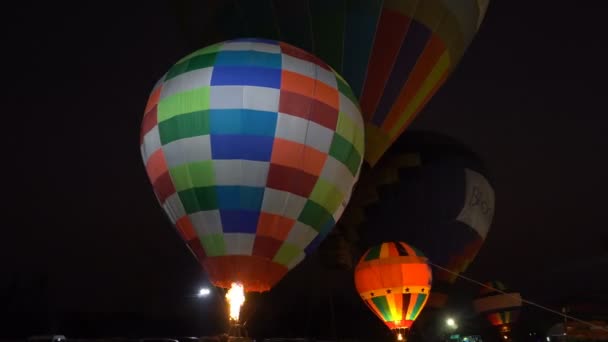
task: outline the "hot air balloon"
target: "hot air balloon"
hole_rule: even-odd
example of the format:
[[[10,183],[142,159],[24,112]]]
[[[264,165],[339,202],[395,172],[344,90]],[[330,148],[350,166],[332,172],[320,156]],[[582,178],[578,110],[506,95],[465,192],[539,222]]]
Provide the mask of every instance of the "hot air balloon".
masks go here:
[[[147,103],[141,129],[141,154],[156,197],[172,222],[215,286],[226,288],[239,283],[245,292],[266,292],[317,247],[341,216],[358,176],[364,151],[364,126],[358,106],[347,83],[325,63],[313,55],[286,43],[268,40],[238,39],[219,43],[196,51],[176,63],[155,85]],[[235,301],[243,301],[237,293]]]
[[[495,203],[494,192],[482,162],[478,157],[461,143],[443,135],[421,131],[409,131],[396,142],[377,165],[361,177],[348,207],[335,230],[345,236],[359,235],[353,243],[363,249],[380,242],[395,239],[405,241],[421,249],[432,264],[445,268],[448,272],[434,266],[434,283],[427,307],[421,319],[430,322],[439,317],[426,318],[447,304],[447,294],[458,274],[465,270],[475,257],[483,243],[492,223]]]
[[[410,124],[455,68],[476,34],[485,15],[489,0],[383,0],[294,0],[288,1],[266,0],[204,1],[181,0],[177,4],[179,21],[186,34],[194,41],[203,37],[209,40],[248,36],[254,36],[282,40],[317,55],[345,77],[360,101],[366,125],[366,143],[365,160],[373,166],[388,148]]]
[[[386,242],[371,248],[363,255],[356,267],[354,276],[356,288],[362,299],[374,314],[383,321],[388,328],[394,331],[398,340],[406,338],[410,328],[426,304],[432,284],[432,273],[425,257],[419,250],[403,242]]]
[[[488,287],[483,287],[480,291],[479,296],[474,300],[473,304],[476,312],[483,316],[495,327],[496,327],[505,340],[510,340],[510,333],[519,316],[520,311],[522,304],[522,299],[519,292],[509,291],[503,283],[498,281],[492,281],[485,284]]]

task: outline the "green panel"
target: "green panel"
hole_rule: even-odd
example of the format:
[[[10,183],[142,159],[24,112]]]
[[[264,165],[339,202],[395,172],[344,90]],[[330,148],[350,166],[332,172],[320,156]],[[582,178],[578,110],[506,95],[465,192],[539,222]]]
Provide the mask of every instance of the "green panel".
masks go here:
[[[361,159],[361,155],[357,152],[353,145],[341,136],[336,133],[333,138],[332,144],[330,149],[329,154],[344,164],[351,172],[354,177],[360,164]]]
[[[345,18],[345,0],[334,0],[330,1],[324,0],[310,0],[309,3],[311,26],[313,41],[313,54],[317,56],[327,63],[332,67],[340,72],[342,71]]]
[[[158,115],[157,119],[159,123],[181,114],[190,113],[209,109],[210,101],[210,86],[205,86],[203,87],[194,89],[178,93],[160,100],[158,104]]]
[[[273,261],[281,264],[286,266],[295,258],[302,252],[301,248],[295,245],[286,242],[282,244],[280,248],[277,252],[273,259]]]
[[[365,258],[365,261],[369,261],[372,260],[377,259],[380,257],[381,247],[383,245],[377,245],[372,247],[371,247],[368,253]]]
[[[384,320],[389,321],[391,320],[391,313],[390,308],[387,301],[386,296],[380,296],[376,297],[373,297],[372,300],[374,304],[383,316]]]
[[[359,154],[363,154],[364,144],[364,132],[363,128],[359,127],[355,121],[346,113],[340,112],[338,118],[336,132],[349,141],[352,143]]]
[[[177,64],[179,64],[192,58],[200,55],[207,54],[215,53],[221,50],[222,46],[223,46],[224,42],[220,42],[200,49],[188,55],[180,60],[179,60]]]
[[[191,214],[203,210],[211,210],[218,209],[218,202],[215,187],[210,187],[192,188],[178,192],[183,205],[185,210],[187,214]]]
[[[220,256],[225,255],[225,243],[222,234],[211,234],[205,235],[200,236],[200,240],[205,252],[207,256]]]
[[[333,219],[332,215],[324,208],[320,205],[310,200],[308,200],[303,209],[297,220],[301,222],[310,226],[318,232],[322,230],[323,226],[328,220]]]
[[[168,72],[165,81],[169,80],[189,71],[201,69],[211,67],[215,64],[217,53],[206,53],[202,54],[196,55],[182,62],[175,64]]]
[[[341,93],[351,100],[357,107],[359,102],[357,98],[350,87],[345,81],[342,77],[336,77],[339,91]]]
[[[210,133],[209,110],[203,110],[190,113],[178,115],[159,123],[158,126],[161,143],[164,145],[176,140],[203,135],[207,135]]]
[[[408,314],[410,320],[413,320],[420,311],[421,309],[427,296],[428,295],[419,293],[420,294],[417,294],[416,302],[413,308],[411,313]]]
[[[332,213],[336,211],[344,199],[344,195],[340,191],[335,185],[321,178],[319,178],[316,183],[309,198],[311,200],[315,202],[325,208],[328,212]]]
[[[215,185],[215,178],[213,162],[210,160],[190,163],[178,166],[170,169],[171,178],[175,187],[177,192],[193,188],[209,187]]]

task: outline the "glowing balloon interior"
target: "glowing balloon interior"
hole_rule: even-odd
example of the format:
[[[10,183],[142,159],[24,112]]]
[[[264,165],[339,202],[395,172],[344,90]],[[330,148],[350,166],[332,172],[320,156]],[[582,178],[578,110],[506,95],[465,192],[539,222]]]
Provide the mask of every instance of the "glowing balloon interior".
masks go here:
[[[184,240],[203,266],[213,284],[227,289],[234,283],[242,284],[244,291],[267,291],[317,247],[328,234],[342,214],[360,170],[364,153],[364,126],[357,101],[347,83],[324,62],[299,48],[277,41],[249,39],[240,39],[220,43],[198,50],[179,61],[155,84],[147,104],[141,128],[141,154],[156,197]]]

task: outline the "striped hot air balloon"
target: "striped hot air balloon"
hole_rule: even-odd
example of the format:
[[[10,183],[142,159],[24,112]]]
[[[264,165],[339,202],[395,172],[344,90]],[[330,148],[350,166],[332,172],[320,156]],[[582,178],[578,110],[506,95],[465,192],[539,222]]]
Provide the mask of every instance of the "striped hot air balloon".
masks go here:
[[[141,127],[141,154],[156,197],[190,249],[198,259],[216,286],[227,288],[234,282],[242,283],[246,291],[267,291],[317,247],[341,216],[361,167],[364,150],[364,126],[357,102],[346,82],[324,62],[299,48],[277,41],[249,39],[222,42],[199,50],[180,60],[158,82],[150,95]]]
[[[384,322],[386,326],[400,336],[406,335],[410,328],[426,304],[432,283],[432,273],[426,258],[420,251],[403,242],[384,242],[371,248],[362,257],[355,269],[354,279],[356,288],[360,296],[373,313]]]
[[[190,37],[212,37],[222,39],[246,36],[253,36],[276,39],[290,43],[311,52],[325,61],[345,77],[359,99],[366,125],[366,161],[373,166],[388,148],[410,124],[445,81],[457,65],[476,34],[485,15],[489,0],[267,0],[252,1],[246,0],[226,1],[222,0],[200,1],[182,0],[179,13],[180,23]]]

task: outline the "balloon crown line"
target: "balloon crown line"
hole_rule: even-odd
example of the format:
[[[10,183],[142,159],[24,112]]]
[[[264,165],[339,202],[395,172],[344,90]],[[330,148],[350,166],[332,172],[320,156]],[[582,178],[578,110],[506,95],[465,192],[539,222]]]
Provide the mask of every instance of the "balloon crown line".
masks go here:
[[[516,299],[520,299],[523,303],[534,306],[541,309],[552,313],[557,315],[589,326],[592,328],[597,329],[608,332],[608,329],[604,327],[595,324],[564,313],[544,306],[534,302],[525,299],[520,296],[517,296],[511,293],[508,293],[500,289],[493,287],[471,278],[461,275],[446,268],[428,261],[428,264],[436,268],[440,269],[466,281],[473,283],[477,285],[502,294],[510,297]]]

